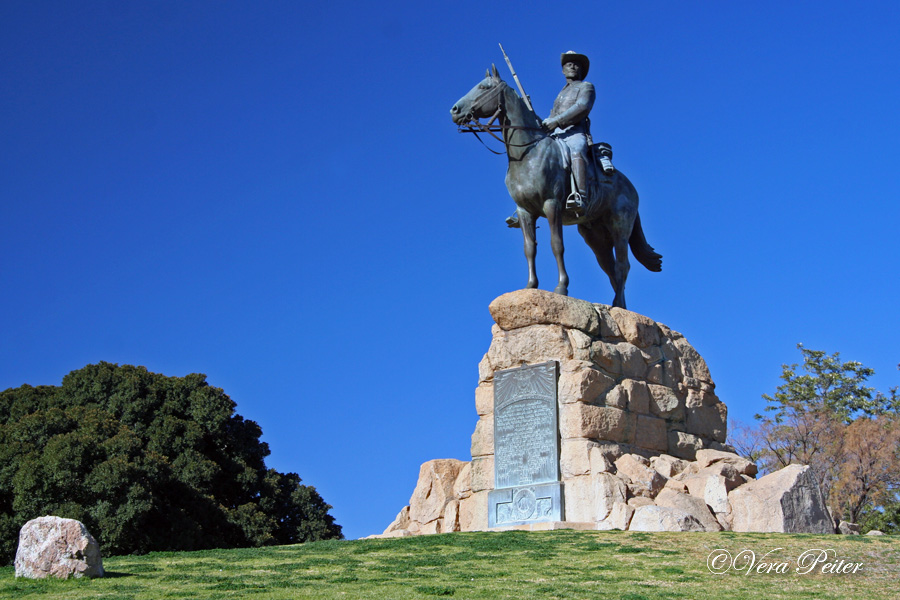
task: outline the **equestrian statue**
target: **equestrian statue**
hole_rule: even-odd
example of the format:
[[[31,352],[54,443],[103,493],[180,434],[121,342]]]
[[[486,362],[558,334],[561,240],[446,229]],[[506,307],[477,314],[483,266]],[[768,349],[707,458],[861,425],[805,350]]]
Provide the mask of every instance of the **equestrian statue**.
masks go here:
[[[561,55],[562,70],[567,82],[559,94],[549,117],[543,121],[537,116],[514,71],[513,75],[522,97],[501,79],[494,65],[484,78],[451,108],[451,117],[462,131],[500,132],[508,156],[507,187],[517,206],[517,212],[507,220],[508,226],[522,228],[529,274],[526,288],[538,287],[535,264],[536,250],[536,219],[542,215],[548,221],[553,252],[557,262],[559,277],[555,292],[567,296],[569,279],[564,264],[563,225],[575,224],[609,279],[615,292],[613,306],[626,308],[624,289],[629,270],[628,247],[639,262],[651,271],[660,272],[662,257],[647,243],[641,227],[637,192],[626,176],[612,166],[612,148],[606,143],[592,144],[588,117],[595,98],[594,85],[584,80],[590,64],[587,56],[570,51]],[[479,122],[481,118],[491,118],[486,125]]]

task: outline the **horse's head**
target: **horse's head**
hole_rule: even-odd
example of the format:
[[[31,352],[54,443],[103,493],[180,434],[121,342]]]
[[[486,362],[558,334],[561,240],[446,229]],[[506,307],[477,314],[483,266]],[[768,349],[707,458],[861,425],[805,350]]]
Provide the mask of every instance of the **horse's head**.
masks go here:
[[[496,114],[500,108],[502,91],[506,85],[500,78],[495,65],[492,65],[492,69],[486,73],[485,78],[450,108],[452,121],[458,125],[478,119],[490,117]]]

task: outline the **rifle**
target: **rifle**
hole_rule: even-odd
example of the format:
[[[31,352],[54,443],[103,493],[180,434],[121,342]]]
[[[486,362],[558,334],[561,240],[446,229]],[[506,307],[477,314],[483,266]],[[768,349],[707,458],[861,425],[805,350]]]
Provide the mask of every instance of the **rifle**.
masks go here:
[[[524,91],[523,87],[513,67],[509,58],[503,49],[502,44],[498,44],[509,68],[516,83],[523,100],[530,111],[534,113],[535,112],[531,104],[530,99]]]

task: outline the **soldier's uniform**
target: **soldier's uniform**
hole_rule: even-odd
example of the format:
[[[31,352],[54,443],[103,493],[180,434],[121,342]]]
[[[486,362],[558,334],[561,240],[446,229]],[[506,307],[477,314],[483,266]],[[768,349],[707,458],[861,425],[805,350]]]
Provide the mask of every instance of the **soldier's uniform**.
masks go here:
[[[567,207],[577,209],[582,207],[588,191],[587,178],[588,165],[592,159],[589,114],[593,106],[596,96],[593,84],[583,80],[589,69],[589,59],[584,55],[569,51],[561,55],[561,64],[566,72],[565,65],[570,62],[580,66],[581,70],[579,79],[567,74],[567,83],[556,98],[549,118],[544,121],[545,125],[553,128],[553,135],[567,144],[571,152],[572,170],[575,187],[567,201]],[[614,170],[610,161],[612,149],[606,144],[600,144],[600,158],[604,172],[610,173]]]
[[[570,149],[572,171],[575,187],[567,200],[567,208],[582,209],[587,198],[587,162],[590,158],[589,121],[588,116],[595,100],[595,92],[593,84],[584,80],[567,82],[556,99],[549,118],[557,125],[552,135],[564,142]],[[561,60],[566,61],[568,56],[564,53]]]
[[[589,151],[589,123],[588,116],[595,100],[595,92],[593,84],[584,80],[567,82],[555,100],[550,116],[555,122],[557,126],[553,133],[555,137],[564,141],[572,151],[573,159],[578,156],[585,160]]]
[[[588,192],[587,169],[592,157],[589,114],[593,106],[596,96],[593,84],[584,80],[589,68],[589,59],[584,55],[569,51],[561,55],[561,63],[566,74],[566,64],[571,62],[581,66],[580,80],[567,75],[567,82],[557,97],[549,117],[543,121],[543,125],[552,132],[553,136],[564,142],[570,148],[572,174],[574,182],[573,190],[566,202],[566,207],[578,211],[584,207]],[[605,173],[611,173],[615,170],[610,161],[612,154],[609,144],[602,143],[597,145],[600,163]],[[517,216],[513,215],[506,220],[509,227],[519,227]]]

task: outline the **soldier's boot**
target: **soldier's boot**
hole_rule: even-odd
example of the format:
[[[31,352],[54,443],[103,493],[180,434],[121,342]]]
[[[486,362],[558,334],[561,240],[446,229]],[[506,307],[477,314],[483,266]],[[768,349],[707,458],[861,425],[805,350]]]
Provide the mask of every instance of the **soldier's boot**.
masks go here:
[[[575,188],[568,197],[566,203],[566,209],[574,209],[577,213],[582,211],[588,199],[587,194],[587,177],[585,161],[580,156],[572,158],[572,173]]]
[[[616,170],[611,161],[612,157],[612,149],[609,144],[600,142],[596,146],[598,155],[598,159],[605,174],[610,175]]]

